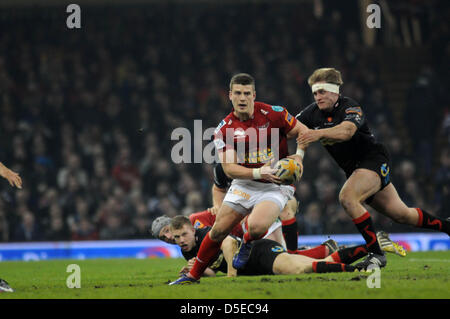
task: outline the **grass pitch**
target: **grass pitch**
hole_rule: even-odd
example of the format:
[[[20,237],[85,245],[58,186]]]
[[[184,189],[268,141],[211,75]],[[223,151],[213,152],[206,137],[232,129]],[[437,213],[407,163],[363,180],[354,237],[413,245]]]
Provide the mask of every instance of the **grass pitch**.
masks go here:
[[[214,278],[202,278],[200,285],[180,286],[168,286],[166,283],[177,278],[179,269],[185,264],[183,259],[108,259],[86,260],[60,260],[29,262],[0,262],[0,277],[6,280],[16,291],[12,293],[0,293],[0,299],[111,299],[144,299],[258,299],[332,299],[336,298],[373,299],[381,298],[388,299],[450,299],[450,250],[441,252],[420,252],[410,253],[404,258],[388,254],[388,266],[381,270],[380,288],[368,288],[367,280],[371,273],[344,273],[267,276],[228,278],[222,275]],[[66,267],[71,264],[80,265],[81,275],[81,288],[68,289],[65,282],[70,274]]]

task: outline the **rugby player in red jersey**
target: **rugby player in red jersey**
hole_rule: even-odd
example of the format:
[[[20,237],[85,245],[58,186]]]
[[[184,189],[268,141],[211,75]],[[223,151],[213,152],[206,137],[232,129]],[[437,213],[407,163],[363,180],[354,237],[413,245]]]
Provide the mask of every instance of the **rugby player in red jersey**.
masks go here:
[[[241,73],[234,76],[230,82],[229,98],[233,105],[233,111],[220,123],[215,132],[214,142],[219,155],[219,159],[227,176],[233,180],[221,206],[214,224],[211,230],[202,242],[195,262],[190,272],[170,284],[174,285],[196,283],[208,265],[220,250],[221,243],[230,232],[245,216],[249,215],[246,225],[247,229],[241,246],[233,261],[233,267],[239,269],[245,266],[250,254],[252,241],[262,238],[285,206],[288,200],[293,196],[294,188],[288,185],[281,185],[281,180],[274,175],[277,170],[266,164],[276,159],[288,157],[287,139],[298,137],[300,132],[307,129],[304,125],[298,122],[283,106],[273,106],[259,102],[255,102],[256,94],[254,78],[247,74]],[[295,155],[290,156],[302,169],[303,151],[303,146],[299,144]]]

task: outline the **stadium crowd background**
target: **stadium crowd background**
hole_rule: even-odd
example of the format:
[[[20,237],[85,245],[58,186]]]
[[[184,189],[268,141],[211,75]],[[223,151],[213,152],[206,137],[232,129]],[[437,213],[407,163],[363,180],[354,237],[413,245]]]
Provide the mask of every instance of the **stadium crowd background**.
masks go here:
[[[68,30],[65,23],[67,15],[60,7],[24,7],[2,8],[0,15],[0,43],[0,160],[22,176],[23,190],[12,189],[3,179],[0,197],[0,241],[131,239],[151,238],[149,231],[152,220],[161,215],[189,214],[211,207],[212,166],[207,164],[174,164],[171,159],[171,132],[178,127],[192,128],[194,119],[203,119],[203,128],[215,127],[232,108],[227,96],[228,81],[235,72],[249,72],[256,78],[257,100],[286,107],[293,115],[313,101],[305,80],[317,67],[332,66],[342,71],[344,80],[343,94],[360,102],[378,139],[387,144],[393,159],[393,181],[406,204],[427,208],[438,216],[446,217],[450,211],[450,106],[448,96],[450,49],[449,10],[444,1],[434,1],[431,7],[422,8],[419,1],[406,1],[408,9],[413,4],[429,13],[421,17],[425,32],[421,45],[435,53],[409,85],[403,123],[393,119],[395,107],[386,97],[386,85],[379,76],[380,65],[370,58],[370,49],[363,43],[357,5],[342,6],[325,3],[321,17],[314,15],[312,3],[305,1],[300,3],[211,5],[205,4],[156,4],[141,6],[82,7],[82,29]],[[305,160],[305,172],[296,192],[300,205],[298,217],[300,234],[355,233],[356,229],[339,204],[337,195],[345,177],[318,143],[308,149]],[[376,228],[392,232],[408,232],[416,229],[391,222],[378,213],[373,213]],[[397,132],[399,127],[409,127],[406,139]],[[376,46],[386,45],[379,38]]]

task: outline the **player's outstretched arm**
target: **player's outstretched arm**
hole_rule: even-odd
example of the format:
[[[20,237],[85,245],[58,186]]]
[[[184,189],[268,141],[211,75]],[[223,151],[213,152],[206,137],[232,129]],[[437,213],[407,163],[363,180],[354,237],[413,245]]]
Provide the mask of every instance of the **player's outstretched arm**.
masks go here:
[[[14,187],[16,187],[20,189],[22,188],[22,181],[18,173],[14,172],[8,168],[2,163],[0,161],[0,176],[8,180],[9,184]]]
[[[314,130],[308,129],[309,131],[301,132],[297,139],[297,143],[302,144],[308,144],[320,140],[331,140],[337,142],[343,142],[351,139],[357,130],[357,126],[352,122],[348,121],[344,121],[337,126],[330,128]]]

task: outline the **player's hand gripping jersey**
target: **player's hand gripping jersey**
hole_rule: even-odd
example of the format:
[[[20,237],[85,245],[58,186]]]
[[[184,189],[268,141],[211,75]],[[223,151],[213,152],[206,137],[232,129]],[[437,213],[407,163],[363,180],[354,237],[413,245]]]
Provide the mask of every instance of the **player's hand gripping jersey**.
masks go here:
[[[296,120],[284,107],[278,106],[273,106],[259,102],[255,102],[253,117],[245,121],[241,121],[231,112],[219,125],[216,129],[214,142],[219,154],[229,149],[234,149],[237,154],[238,164],[251,168],[259,168],[269,161],[275,156],[275,152],[279,152],[278,160],[288,156],[287,134],[296,124]],[[245,152],[241,152],[239,144],[246,147],[242,148]],[[278,137],[275,135],[278,130]]]

